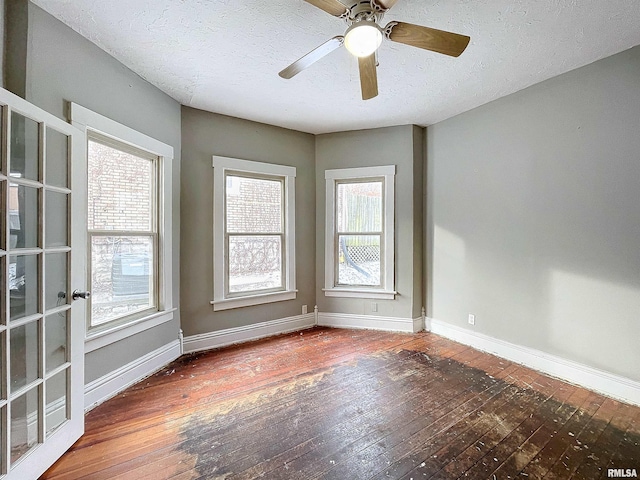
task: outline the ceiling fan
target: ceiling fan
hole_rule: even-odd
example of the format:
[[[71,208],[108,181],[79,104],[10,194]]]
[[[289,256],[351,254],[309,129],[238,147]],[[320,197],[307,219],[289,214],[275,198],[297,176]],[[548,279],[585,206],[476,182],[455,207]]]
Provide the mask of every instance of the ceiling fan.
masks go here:
[[[403,22],[391,21],[383,28],[378,25],[385,13],[394,6],[397,0],[363,0],[347,7],[337,0],[304,0],[334,16],[344,19],[348,26],[344,36],[335,36],[296,61],[279,73],[280,77],[289,79],[341,46],[345,46],[349,52],[358,58],[361,88],[363,100],[371,99],[378,95],[376,52],[384,37],[392,41],[397,42],[451,56],[457,57],[466,49],[471,37]]]

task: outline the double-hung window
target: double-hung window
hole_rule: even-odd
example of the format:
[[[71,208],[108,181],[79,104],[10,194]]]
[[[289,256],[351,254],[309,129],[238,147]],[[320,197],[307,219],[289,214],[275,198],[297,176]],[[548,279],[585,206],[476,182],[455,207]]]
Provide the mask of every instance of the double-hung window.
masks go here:
[[[158,251],[159,247],[158,230],[158,156],[90,131],[88,139],[88,242],[90,250],[89,261],[91,297],[90,328],[96,328],[106,324],[144,315],[158,311]]]
[[[395,298],[394,281],[394,188],[395,166],[371,167],[329,170],[325,172],[326,186],[325,296],[332,296],[389,299]]]
[[[88,301],[86,351],[91,351],[171,320],[175,309],[173,305],[172,202],[172,179],[173,147],[76,104],[71,104],[71,122],[86,133],[87,162],[73,167],[83,169],[87,179],[86,190],[78,193],[87,197],[85,205],[87,222],[86,232],[87,288],[91,293]]]
[[[213,160],[214,172],[214,299],[212,303],[215,311],[296,298],[295,267],[294,182],[296,170],[292,167],[215,156]]]

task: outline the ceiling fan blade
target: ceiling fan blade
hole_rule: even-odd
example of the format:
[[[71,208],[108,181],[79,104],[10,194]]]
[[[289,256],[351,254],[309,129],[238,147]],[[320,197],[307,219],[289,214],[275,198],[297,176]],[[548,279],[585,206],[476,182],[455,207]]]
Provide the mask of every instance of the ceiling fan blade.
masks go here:
[[[381,7],[385,10],[388,10],[392,8],[397,2],[397,0],[374,0],[377,5]]]
[[[376,67],[376,55],[374,53],[367,57],[358,57],[362,97],[363,100],[367,100],[376,97],[378,93],[377,74]]]
[[[412,24],[401,22],[391,22],[384,28],[388,32],[388,38],[393,41],[451,56],[458,57],[466,48],[470,40],[470,37],[458,34]]]
[[[290,79],[297,74],[344,44],[344,36],[336,36],[321,45],[294,62],[279,73],[279,76],[286,79]]]
[[[304,0],[308,3],[334,16],[339,17],[343,15],[348,14],[349,10],[348,8],[337,0]]]

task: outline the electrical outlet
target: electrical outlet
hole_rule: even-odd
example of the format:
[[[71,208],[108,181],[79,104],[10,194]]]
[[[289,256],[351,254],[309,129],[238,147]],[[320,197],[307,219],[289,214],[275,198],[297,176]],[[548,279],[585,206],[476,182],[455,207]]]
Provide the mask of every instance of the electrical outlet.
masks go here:
[[[302,314],[307,314],[307,305],[305,304],[306,305],[302,305]]]
[[[376,302],[372,302],[371,307],[372,312],[377,312],[378,310],[378,306]]]
[[[468,323],[471,325],[475,325],[475,315],[473,314],[469,314],[468,317]]]

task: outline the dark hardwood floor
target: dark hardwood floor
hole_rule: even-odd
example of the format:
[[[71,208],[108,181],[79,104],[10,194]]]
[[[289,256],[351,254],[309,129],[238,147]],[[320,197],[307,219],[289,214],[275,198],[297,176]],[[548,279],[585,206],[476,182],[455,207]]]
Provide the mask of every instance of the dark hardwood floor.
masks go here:
[[[85,435],[41,478],[46,479],[253,479],[454,479],[563,478],[590,479],[607,478],[607,468],[640,469],[640,409],[538,373],[534,371],[428,333],[410,335],[368,331],[316,328],[309,330],[185,357],[88,413]]]

